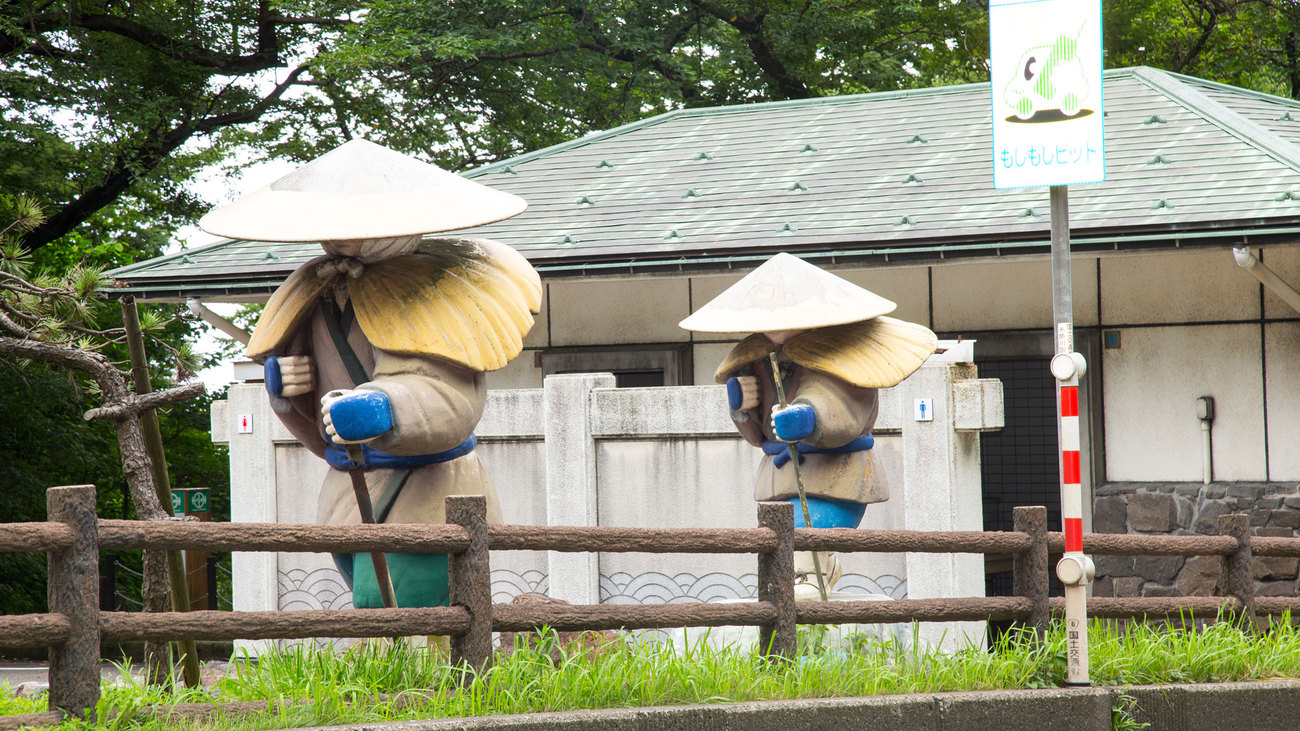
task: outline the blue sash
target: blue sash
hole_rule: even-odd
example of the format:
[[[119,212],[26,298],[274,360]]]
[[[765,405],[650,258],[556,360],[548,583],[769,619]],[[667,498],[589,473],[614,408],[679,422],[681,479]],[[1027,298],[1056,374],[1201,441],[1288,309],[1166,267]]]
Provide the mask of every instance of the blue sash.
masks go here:
[[[475,449],[477,441],[476,435],[471,434],[469,438],[457,446],[442,452],[425,455],[394,455],[374,449],[364,444],[360,444],[364,458],[364,469],[414,469],[433,464],[448,462],[464,455]],[[344,445],[327,443],[324,456],[328,464],[334,469],[347,470],[357,466],[348,457]]]
[[[830,448],[821,448],[800,442],[794,443],[802,464],[804,454],[839,454],[852,453],[871,449],[875,443],[872,435],[868,434],[859,437],[842,446]],[[790,461],[788,443],[781,441],[764,441],[761,448],[765,454],[773,457],[773,463],[775,467],[780,468]]]

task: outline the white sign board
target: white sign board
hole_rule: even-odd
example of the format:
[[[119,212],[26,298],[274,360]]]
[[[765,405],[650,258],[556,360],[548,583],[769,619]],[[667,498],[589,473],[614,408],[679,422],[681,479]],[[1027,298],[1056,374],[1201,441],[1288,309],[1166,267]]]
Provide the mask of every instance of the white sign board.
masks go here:
[[[994,182],[996,189],[1098,182],[1104,180],[1101,0],[990,0],[991,92],[992,97]]]

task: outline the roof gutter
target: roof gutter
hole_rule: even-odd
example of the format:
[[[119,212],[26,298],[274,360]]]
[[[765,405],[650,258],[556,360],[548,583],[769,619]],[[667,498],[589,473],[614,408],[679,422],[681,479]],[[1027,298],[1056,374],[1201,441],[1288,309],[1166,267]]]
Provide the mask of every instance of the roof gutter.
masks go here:
[[[1300,293],[1286,283],[1274,272],[1257,259],[1247,248],[1233,247],[1233,254],[1237,264],[1255,277],[1264,287],[1283,300],[1295,310],[1300,313]]]

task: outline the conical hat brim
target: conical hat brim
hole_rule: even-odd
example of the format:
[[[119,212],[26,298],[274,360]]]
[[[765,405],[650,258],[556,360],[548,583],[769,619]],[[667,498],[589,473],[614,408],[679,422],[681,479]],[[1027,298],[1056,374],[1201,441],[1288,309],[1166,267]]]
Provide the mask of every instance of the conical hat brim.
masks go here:
[[[860,321],[890,313],[897,307],[895,303],[789,254],[779,253],[679,323],[683,329],[702,332],[766,332],[807,329]]]
[[[353,240],[408,236],[473,227],[509,218],[525,210],[527,203],[520,197],[496,190],[376,144],[358,138],[338,147],[268,186],[208,213],[198,223],[205,232],[236,239],[287,242]]]

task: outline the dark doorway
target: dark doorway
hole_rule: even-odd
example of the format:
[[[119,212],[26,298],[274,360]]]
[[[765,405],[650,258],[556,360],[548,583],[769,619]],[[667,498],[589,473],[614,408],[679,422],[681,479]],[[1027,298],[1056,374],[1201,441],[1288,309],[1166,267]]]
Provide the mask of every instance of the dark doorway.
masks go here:
[[[1012,508],[1016,506],[1043,505],[1047,508],[1048,530],[1061,531],[1061,515],[1056,408],[1055,381],[1049,370],[1047,357],[981,361],[977,363],[980,377],[1001,379],[1003,385],[1005,425],[1001,432],[981,434],[981,457],[983,489],[983,521],[985,531],[1008,531],[1013,529]],[[1012,592],[1012,576],[1010,570],[986,574],[986,593],[990,596],[1009,596]],[[1062,595],[1062,587],[1049,569],[1051,595]]]

